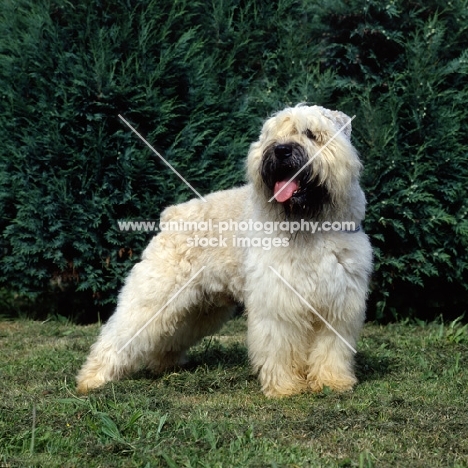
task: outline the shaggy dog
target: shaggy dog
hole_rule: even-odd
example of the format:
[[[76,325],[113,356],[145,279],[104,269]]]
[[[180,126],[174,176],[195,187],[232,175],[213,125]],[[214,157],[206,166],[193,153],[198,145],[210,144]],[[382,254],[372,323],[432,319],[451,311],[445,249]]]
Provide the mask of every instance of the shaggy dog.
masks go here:
[[[247,159],[248,185],[207,195],[206,201],[195,199],[166,209],[161,215],[161,226],[173,226],[155,236],[143,253],[141,261],[133,267],[119,296],[116,311],[104,326],[86,362],[77,376],[78,391],[82,393],[128,374],[144,365],[158,374],[183,362],[185,351],[205,336],[215,333],[232,314],[237,303],[244,302],[248,321],[247,341],[250,360],[265,394],[271,397],[295,394],[308,389],[319,391],[325,386],[338,391],[351,390],[356,381],[353,369],[353,353],[364,319],[367,290],[372,261],[371,246],[360,225],[365,213],[365,197],[359,185],[361,163],[350,141],[350,119],[343,113],[314,106],[299,105],[279,112],[265,122],[258,141],[252,144]],[[186,229],[173,229],[176,224]]]

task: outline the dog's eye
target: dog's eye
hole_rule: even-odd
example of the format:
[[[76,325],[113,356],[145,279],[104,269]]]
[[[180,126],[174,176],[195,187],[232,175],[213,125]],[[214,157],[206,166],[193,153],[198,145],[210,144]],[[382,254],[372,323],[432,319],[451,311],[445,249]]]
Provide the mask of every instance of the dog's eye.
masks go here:
[[[316,139],[315,135],[313,134],[311,130],[307,129],[305,132],[305,134],[309,139],[314,140]]]

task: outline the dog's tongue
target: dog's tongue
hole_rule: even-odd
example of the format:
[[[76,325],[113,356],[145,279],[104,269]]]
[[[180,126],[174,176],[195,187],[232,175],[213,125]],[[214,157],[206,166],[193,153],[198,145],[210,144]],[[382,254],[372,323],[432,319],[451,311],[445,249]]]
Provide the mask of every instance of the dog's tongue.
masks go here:
[[[274,190],[274,197],[278,202],[282,203],[290,199],[295,191],[298,189],[298,185],[296,181],[293,180],[289,182],[289,180],[285,180],[283,181],[279,181],[275,183]]]

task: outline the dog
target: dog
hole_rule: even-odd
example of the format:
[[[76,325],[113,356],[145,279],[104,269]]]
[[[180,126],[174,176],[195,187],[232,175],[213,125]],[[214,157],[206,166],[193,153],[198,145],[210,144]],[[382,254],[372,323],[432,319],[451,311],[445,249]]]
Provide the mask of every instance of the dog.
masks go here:
[[[247,159],[247,185],[210,194],[204,200],[196,199],[163,210],[160,222],[166,228],[153,238],[128,276],[119,296],[116,310],[104,326],[77,378],[77,391],[83,394],[110,381],[127,376],[144,365],[157,374],[184,363],[186,351],[205,336],[214,334],[231,317],[239,303],[244,303],[247,319],[247,345],[251,364],[266,397],[278,397],[296,394],[308,390],[319,393],[325,386],[336,391],[350,391],[357,382],[353,367],[355,348],[364,321],[368,284],[372,266],[372,248],[361,226],[365,213],[366,200],[358,181],[363,166],[351,141],[351,119],[342,112],[302,104],[279,111],[264,123],[259,139],[251,145]]]

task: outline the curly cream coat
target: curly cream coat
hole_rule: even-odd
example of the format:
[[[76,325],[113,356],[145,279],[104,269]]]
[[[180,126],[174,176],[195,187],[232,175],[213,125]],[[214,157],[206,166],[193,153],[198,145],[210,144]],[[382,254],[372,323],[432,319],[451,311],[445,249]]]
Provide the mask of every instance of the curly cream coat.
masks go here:
[[[86,362],[77,376],[78,391],[82,393],[128,374],[144,365],[158,373],[184,362],[185,351],[205,336],[215,333],[232,314],[237,303],[244,303],[248,322],[247,344],[253,369],[258,373],[263,392],[270,397],[294,394],[305,390],[320,391],[325,385],[340,392],[351,389],[356,382],[353,367],[353,352],[365,317],[365,304],[372,261],[371,246],[364,231],[298,231],[293,233],[277,230],[272,234],[256,229],[218,231],[219,223],[250,221],[250,226],[299,218],[296,213],[287,219],[285,207],[297,192],[285,196],[289,201],[270,200],[276,190],[266,185],[262,173],[267,152],[281,145],[293,146],[310,161],[310,175],[329,195],[328,202],[305,221],[332,222],[352,221],[359,226],[365,214],[365,197],[359,185],[360,161],[351,143],[349,118],[341,112],[302,105],[280,111],[265,122],[259,140],[251,145],[247,161],[248,186],[206,195],[206,202],[196,199],[168,208],[162,213],[161,222],[194,222],[189,230],[164,230],[154,237],[129,275],[119,296],[116,311],[104,326]],[[257,241],[273,236],[280,241],[267,248]],[[209,222],[215,227],[212,231],[195,229],[195,223]],[[213,240],[224,239],[206,246],[200,239]]]

